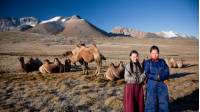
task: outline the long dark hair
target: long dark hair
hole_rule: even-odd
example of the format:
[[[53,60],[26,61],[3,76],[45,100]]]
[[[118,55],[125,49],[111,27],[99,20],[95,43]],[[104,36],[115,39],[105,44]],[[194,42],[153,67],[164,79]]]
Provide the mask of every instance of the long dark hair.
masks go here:
[[[132,74],[134,72],[133,69],[133,64],[134,64],[139,67],[140,72],[142,73],[143,71],[143,69],[140,64],[138,60],[137,59],[136,63],[133,63],[131,59],[130,60],[130,67]],[[138,57],[139,55],[139,54],[136,50],[132,50],[129,55],[130,56],[133,54],[137,54]],[[137,68],[137,67],[136,66],[136,68]]]

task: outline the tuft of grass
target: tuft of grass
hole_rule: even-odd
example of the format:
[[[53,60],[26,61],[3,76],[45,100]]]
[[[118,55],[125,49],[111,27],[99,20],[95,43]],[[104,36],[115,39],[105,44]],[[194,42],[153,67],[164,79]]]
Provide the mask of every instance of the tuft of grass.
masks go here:
[[[110,108],[113,109],[117,110],[121,110],[123,107],[123,101],[117,97],[115,96],[108,98],[105,100],[105,105]]]

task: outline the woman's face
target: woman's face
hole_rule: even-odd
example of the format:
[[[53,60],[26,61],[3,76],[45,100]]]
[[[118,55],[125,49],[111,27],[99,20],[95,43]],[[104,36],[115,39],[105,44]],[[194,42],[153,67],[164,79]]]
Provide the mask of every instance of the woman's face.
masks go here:
[[[159,54],[157,50],[152,50],[150,54],[151,59],[155,60],[159,58]]]
[[[137,62],[137,61],[139,58],[137,54],[136,53],[132,53],[130,57],[130,58],[133,62]]]

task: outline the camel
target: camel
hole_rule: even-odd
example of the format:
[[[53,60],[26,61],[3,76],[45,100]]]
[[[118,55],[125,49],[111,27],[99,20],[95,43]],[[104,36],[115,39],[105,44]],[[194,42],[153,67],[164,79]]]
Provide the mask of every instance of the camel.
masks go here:
[[[30,58],[28,62],[26,63],[25,64],[24,57],[19,57],[18,59],[20,63],[22,70],[28,73],[28,72],[37,71],[42,64],[42,63],[37,57],[36,59]]]
[[[78,58],[80,58],[84,60],[83,63],[84,61],[84,66],[85,66],[84,68],[82,67],[83,68],[83,72],[85,71],[84,69],[86,69],[86,73],[88,74],[88,63],[90,63],[94,61],[96,62],[96,68],[97,68],[95,72],[96,75],[98,76],[100,73],[100,68],[102,59],[101,58],[100,52],[96,45],[97,44],[92,44],[92,45],[91,47],[79,46],[77,46],[81,49],[80,50],[78,54]]]
[[[60,73],[64,72],[64,65],[60,62],[58,58],[54,58],[54,62],[50,62],[48,59],[44,60],[44,64],[39,68],[39,71],[44,74],[45,73]]]
[[[182,59],[180,60],[175,60],[174,58],[170,58],[170,60],[167,59],[169,58],[165,58],[166,64],[169,66],[167,67],[174,68],[182,68],[183,67],[183,63]]]
[[[175,62],[174,58],[169,58],[171,59],[165,58],[165,61],[169,68],[176,68],[177,67],[176,60]]]
[[[75,49],[76,49],[76,53],[74,55],[72,51],[68,51],[62,56],[67,56],[70,60],[72,63],[77,62],[79,61],[82,67],[83,73],[84,75],[86,71],[86,74],[88,74],[88,63],[90,63],[94,61],[96,62],[97,69],[96,70],[95,74],[98,75],[100,74],[100,69],[102,58],[100,57],[103,57],[105,60],[105,58],[102,54],[102,56],[101,55],[98,48],[97,48],[96,44],[92,44],[92,46],[90,47],[86,47],[85,44],[79,45],[81,44],[78,44]]]
[[[67,52],[70,53],[69,56],[70,55],[74,54],[72,55],[74,56],[71,56],[72,65],[73,63],[76,67],[76,63],[78,59],[76,58],[78,58],[76,54],[78,54],[80,50],[80,48],[81,46],[86,48],[90,48],[88,47],[86,47],[85,43],[81,42],[75,46],[77,47],[71,51],[72,52],[72,54],[68,50],[65,54],[63,54],[63,56],[67,56],[66,55]],[[102,68],[102,60],[106,60],[106,58],[101,52],[100,54],[101,60],[100,65]],[[81,62],[79,61],[80,64],[83,64],[83,59],[79,59],[81,60]]]
[[[116,66],[115,67],[114,63],[110,63],[110,64],[104,76],[105,78],[112,81],[116,79],[120,79],[123,78],[124,74],[124,69],[125,69],[124,65],[122,61],[120,61],[120,63]]]

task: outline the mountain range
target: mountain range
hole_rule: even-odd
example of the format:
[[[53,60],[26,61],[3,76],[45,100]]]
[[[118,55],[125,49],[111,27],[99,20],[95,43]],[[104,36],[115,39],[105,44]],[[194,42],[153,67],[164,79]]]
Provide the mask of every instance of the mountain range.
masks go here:
[[[195,37],[190,35],[180,34],[173,31],[169,31],[153,32],[148,32],[140,31],[135,29],[129,28],[118,26],[116,28],[115,26],[112,30],[112,33],[115,34],[122,34],[124,35],[133,37],[138,38],[197,38]]]
[[[108,37],[114,37],[119,36],[124,37],[145,38],[196,38],[196,37],[188,35],[182,34],[177,33],[173,31],[150,32],[147,32],[136,30],[132,28],[120,27],[122,26],[115,27],[109,33],[99,28],[88,21],[84,19],[77,15],[72,15],[74,16],[67,17],[61,16],[57,16],[50,19],[41,21],[34,17],[13,18],[9,17],[5,18],[0,18],[0,32],[8,31],[13,30],[29,32],[36,33],[54,35],[61,35],[67,37],[75,37],[90,38],[94,38],[99,37],[97,38]]]

